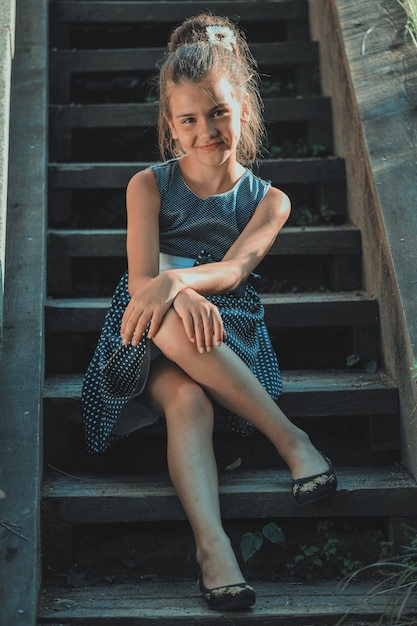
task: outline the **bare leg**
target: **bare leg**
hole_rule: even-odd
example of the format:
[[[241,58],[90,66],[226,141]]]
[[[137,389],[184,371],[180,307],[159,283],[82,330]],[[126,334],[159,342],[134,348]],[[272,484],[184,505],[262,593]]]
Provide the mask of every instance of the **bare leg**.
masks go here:
[[[328,469],[327,463],[311,443],[306,433],[294,425],[283,413],[244,363],[224,344],[217,348],[203,354],[198,353],[195,345],[189,341],[185,334],[182,323],[176,312],[171,309],[165,316],[163,324],[153,340],[167,358],[174,362],[207,392],[209,396],[226,408],[252,423],[269,438],[290,469],[293,479],[302,478],[323,472]]]
[[[196,544],[196,556],[203,575],[204,584],[209,588],[243,582],[244,578],[241,572],[227,536],[222,526],[219,502],[217,468],[212,442],[214,417],[212,404],[202,388],[174,364],[162,358],[153,365],[147,387],[147,392],[151,405],[166,416],[168,439],[168,464],[171,478],[192,528]]]

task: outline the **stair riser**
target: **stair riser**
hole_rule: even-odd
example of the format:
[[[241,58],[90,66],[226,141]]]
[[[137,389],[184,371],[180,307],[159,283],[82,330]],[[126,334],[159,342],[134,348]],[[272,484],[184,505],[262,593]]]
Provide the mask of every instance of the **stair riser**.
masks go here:
[[[85,440],[81,425],[72,425],[58,422],[53,416],[48,417],[50,408],[46,407],[44,454],[46,463],[63,470],[69,471],[120,474],[124,472],[136,472],[144,474],[148,472],[167,472],[166,443],[165,427],[162,421],[148,432],[132,436],[129,441],[122,442],[102,455],[91,455],[87,453]],[[315,443],[321,450],[328,451],[337,466],[363,466],[385,462],[400,461],[400,437],[398,421],[395,415],[388,416],[344,416],[321,418],[293,418],[294,422],[308,432]],[[224,470],[236,462],[243,469],[287,468],[268,440],[259,435],[244,439],[230,431],[229,427],[220,418],[216,421],[214,442],[216,457],[219,470]]]
[[[48,529],[46,515],[45,520],[44,569],[60,567],[63,575],[76,563],[80,571],[87,570],[86,581],[94,580],[96,584],[104,582],[107,576],[115,584],[121,581],[125,584],[142,582],[147,579],[197,579],[198,570],[195,555],[195,546],[190,527],[187,521],[127,523],[123,524],[85,524],[77,526],[72,533],[73,552],[67,563],[57,561],[57,553],[65,554],[54,543],[53,529]],[[313,563],[306,560],[305,571],[295,566],[294,557],[301,552],[301,545],[322,547],[331,536],[335,541],[337,550],[334,561],[323,564],[317,571],[324,579],[326,575],[342,578],[342,564],[336,561],[344,556],[353,563],[354,559],[363,564],[374,562],[380,554],[381,544],[386,538],[383,520],[366,519],[345,521],[323,517],[314,519],[284,518],[271,517],[263,519],[248,519],[244,521],[226,519],[224,524],[246,576],[252,580],[278,580],[282,583],[305,579],[309,572],[314,570]],[[262,547],[245,564],[241,550],[241,542],[243,534],[261,532],[264,527],[271,522],[279,526],[285,539],[285,545],[275,545],[264,538]],[[61,538],[66,530],[61,526]]]
[[[365,339],[361,340],[361,333],[356,340],[356,329],[345,327],[327,327],[323,328],[312,326],[305,327],[282,328],[278,330],[270,329],[272,344],[278,356],[281,368],[283,372],[290,370],[324,370],[331,369],[342,370],[346,368],[350,358],[356,360],[357,364],[352,367],[352,371],[369,367],[373,369],[377,368],[380,364],[379,333],[372,327],[364,327]],[[70,333],[63,332],[47,333],[46,366],[48,371],[63,373],[78,372],[85,372],[93,354],[97,343],[98,335],[97,331],[90,332],[87,326],[78,332]]]

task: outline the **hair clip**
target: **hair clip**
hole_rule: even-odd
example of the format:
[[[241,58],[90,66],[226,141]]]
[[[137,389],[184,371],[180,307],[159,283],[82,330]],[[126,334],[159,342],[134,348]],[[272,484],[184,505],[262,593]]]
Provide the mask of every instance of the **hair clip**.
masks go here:
[[[206,27],[206,31],[209,43],[220,45],[226,48],[233,53],[233,49],[232,45],[236,45],[236,38],[233,32],[230,28],[226,26],[213,25]]]

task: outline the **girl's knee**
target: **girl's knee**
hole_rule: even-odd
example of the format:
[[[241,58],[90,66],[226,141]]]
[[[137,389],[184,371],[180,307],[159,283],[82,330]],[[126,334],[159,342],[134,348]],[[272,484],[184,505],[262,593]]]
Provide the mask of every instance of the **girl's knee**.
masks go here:
[[[181,383],[177,385],[169,400],[165,416],[168,424],[169,422],[178,423],[178,419],[183,423],[187,422],[188,424],[204,425],[212,428],[214,421],[214,410],[212,402],[200,385],[191,380],[184,379]]]

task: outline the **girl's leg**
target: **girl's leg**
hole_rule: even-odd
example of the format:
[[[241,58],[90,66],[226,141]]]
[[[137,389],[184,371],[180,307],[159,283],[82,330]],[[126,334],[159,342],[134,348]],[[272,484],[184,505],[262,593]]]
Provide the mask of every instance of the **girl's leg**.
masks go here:
[[[166,357],[175,363],[206,391],[210,397],[226,408],[252,423],[269,438],[291,470],[293,480],[315,475],[328,470],[328,464],[312,444],[306,433],[294,425],[279,408],[249,369],[233,351],[224,344],[218,348],[214,347],[212,351],[201,354],[197,351],[195,344],[191,343],[186,336],[180,318],[174,310],[170,310],[165,316],[164,321],[154,339],[155,343]]]
[[[161,357],[153,363],[147,387],[148,402],[158,411],[164,414],[166,418],[168,441],[168,463],[170,476],[191,525],[195,539],[197,560],[201,569],[205,586],[211,588],[243,582],[244,578],[241,572],[227,536],[222,526],[219,502],[217,468],[212,442],[214,417],[212,404],[202,388],[174,364]]]

